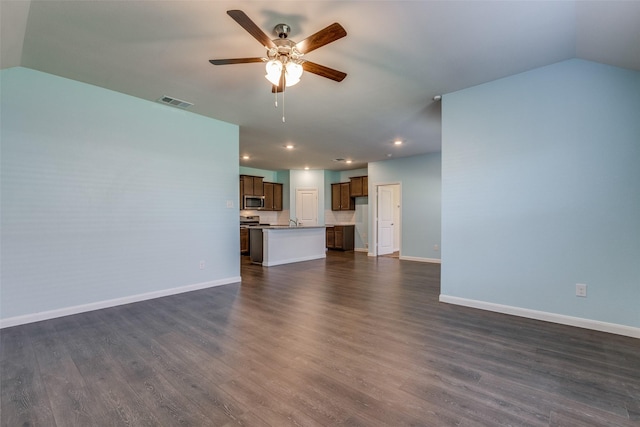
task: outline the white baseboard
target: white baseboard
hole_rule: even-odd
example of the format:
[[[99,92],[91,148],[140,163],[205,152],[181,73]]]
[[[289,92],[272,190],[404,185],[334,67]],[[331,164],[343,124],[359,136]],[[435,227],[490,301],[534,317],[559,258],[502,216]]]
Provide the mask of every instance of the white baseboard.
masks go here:
[[[617,324],[582,318],[535,310],[480,301],[441,294],[439,298],[440,302],[470,307],[495,312],[549,322],[572,326],[636,338],[640,338],[640,328]]]
[[[354,248],[354,252],[361,252],[368,253],[368,249],[366,248]]]
[[[414,257],[410,256],[399,256],[399,259],[402,260],[413,261],[431,263],[436,263],[440,265],[441,261],[440,259],[430,258]],[[366,254],[370,257],[374,257],[378,256],[375,253],[369,252]],[[362,252],[367,251],[365,248]]]
[[[429,258],[416,257],[408,256],[400,256],[399,259],[402,260],[414,261],[421,262],[432,263],[436,263],[441,264],[441,259]]]
[[[96,310],[132,303],[188,292],[213,287],[240,282],[242,278],[238,276],[212,281],[168,289],[129,296],[86,304],[68,307],[64,308],[3,319],[0,319],[0,329],[30,323]]]

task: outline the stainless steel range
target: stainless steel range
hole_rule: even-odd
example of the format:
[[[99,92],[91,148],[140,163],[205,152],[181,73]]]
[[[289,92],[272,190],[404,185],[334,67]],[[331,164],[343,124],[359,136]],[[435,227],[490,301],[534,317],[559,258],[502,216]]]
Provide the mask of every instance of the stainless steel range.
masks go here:
[[[260,217],[256,215],[252,216],[240,216],[240,225],[243,226],[255,226],[259,225],[260,221]]]

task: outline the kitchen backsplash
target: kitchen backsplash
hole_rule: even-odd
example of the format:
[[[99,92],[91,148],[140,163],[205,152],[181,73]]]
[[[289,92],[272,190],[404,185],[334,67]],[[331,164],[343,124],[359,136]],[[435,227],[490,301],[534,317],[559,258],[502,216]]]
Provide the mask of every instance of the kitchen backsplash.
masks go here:
[[[260,224],[281,225],[287,225],[289,222],[289,210],[277,211],[269,211],[247,210],[240,211],[240,215],[245,216],[260,216]]]
[[[325,210],[325,224],[355,224],[356,212],[354,211],[339,211]]]

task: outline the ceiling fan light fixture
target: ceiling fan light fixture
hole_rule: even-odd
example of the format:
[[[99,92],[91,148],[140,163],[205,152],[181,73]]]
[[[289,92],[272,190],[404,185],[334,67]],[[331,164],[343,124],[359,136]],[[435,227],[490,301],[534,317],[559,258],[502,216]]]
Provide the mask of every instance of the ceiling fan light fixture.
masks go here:
[[[295,85],[299,82],[303,72],[303,68],[300,64],[295,62],[290,61],[285,65],[286,75],[285,82],[287,87]]]
[[[282,70],[282,63],[278,60],[269,60],[266,65],[266,73],[265,78],[274,85],[278,86],[280,81]]]

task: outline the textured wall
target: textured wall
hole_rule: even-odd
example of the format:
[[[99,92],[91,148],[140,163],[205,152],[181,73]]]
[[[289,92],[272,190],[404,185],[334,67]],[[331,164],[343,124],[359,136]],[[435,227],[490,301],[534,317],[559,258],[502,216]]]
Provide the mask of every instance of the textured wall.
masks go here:
[[[1,221],[2,226],[1,319],[29,315],[179,287],[239,277],[238,184],[238,127],[173,108],[24,68],[14,68],[1,71],[2,96]],[[234,201],[235,210],[226,207],[226,200]],[[200,261],[205,261],[205,268],[200,270]]]
[[[447,95],[443,98],[442,271],[442,294],[462,298],[630,326],[640,326],[640,132],[640,73],[581,60],[570,60]],[[575,297],[575,283],[588,284],[588,298]]]

